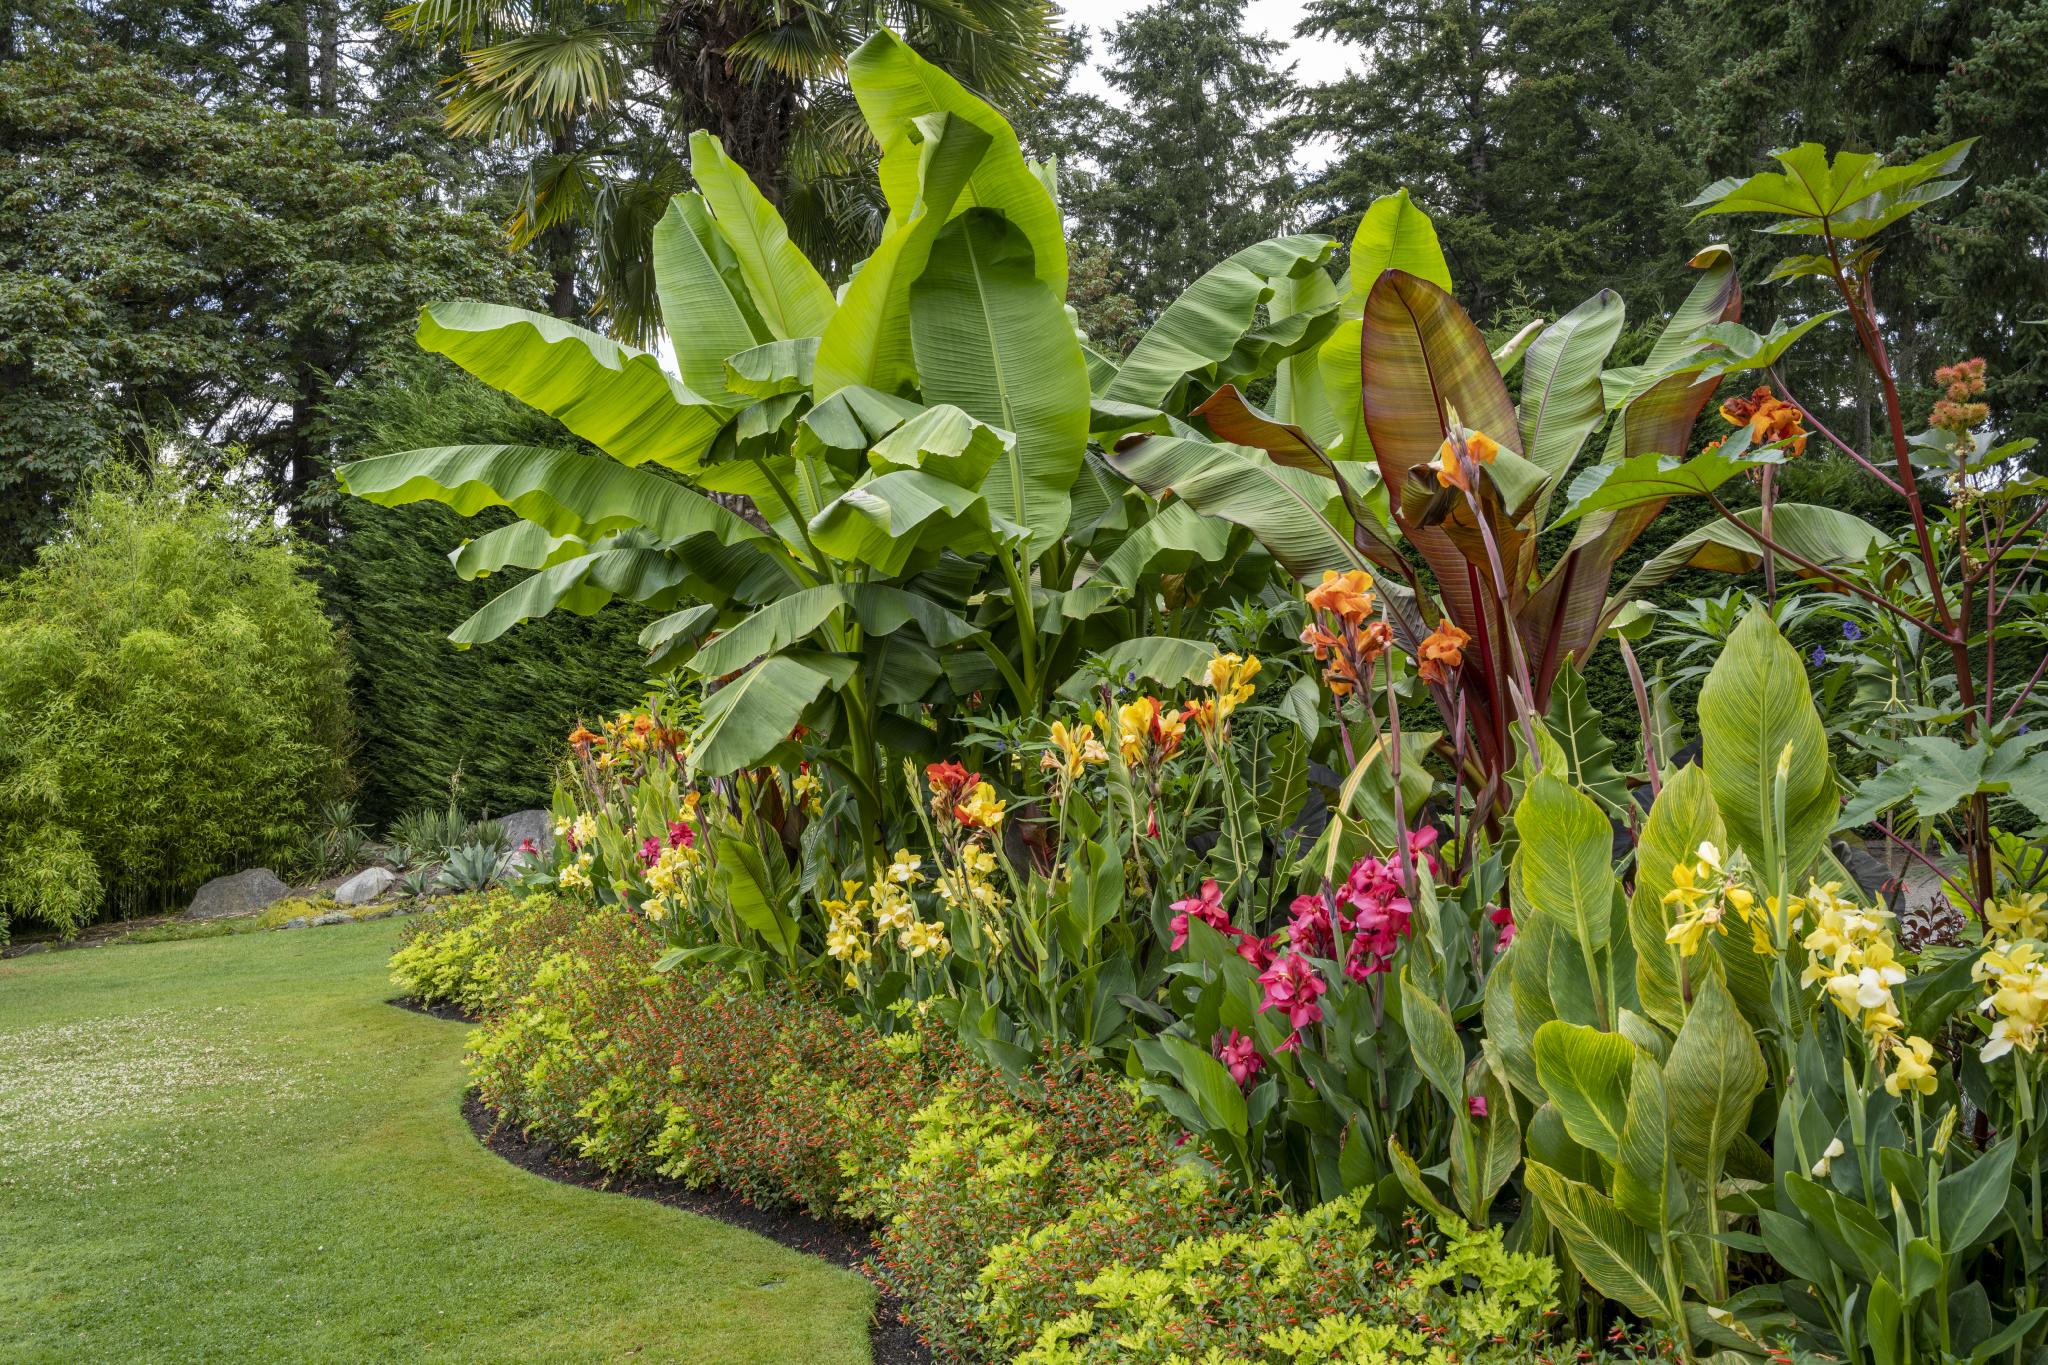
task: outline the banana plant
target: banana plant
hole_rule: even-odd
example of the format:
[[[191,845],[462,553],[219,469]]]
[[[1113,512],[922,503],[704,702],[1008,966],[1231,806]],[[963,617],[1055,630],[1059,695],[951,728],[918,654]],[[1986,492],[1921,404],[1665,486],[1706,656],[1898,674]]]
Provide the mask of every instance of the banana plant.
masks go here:
[[[589,449],[451,446],[356,461],[338,472],[346,490],[385,505],[435,499],[467,515],[502,506],[521,520],[462,545],[450,556],[463,576],[531,571],[454,632],[457,645],[478,644],[556,608],[588,613],[619,599],[665,612],[642,635],[654,671],[682,668],[709,690],[692,758],[704,776],[748,768],[776,755],[799,725],[829,740],[823,755],[851,787],[871,827],[892,803],[881,752],[929,750],[938,741],[921,708],[974,696],[1034,715],[1089,652],[1124,638],[1155,640],[1133,664],[1156,670],[1190,625],[1179,615],[1156,637],[1151,614],[1167,575],[1184,607],[1214,583],[1255,590],[1270,562],[1205,526],[1151,513],[1088,447],[1097,411],[1174,413],[1221,381],[1250,382],[1319,342],[1336,318],[1308,307],[1275,321],[1258,316],[1273,283],[1317,269],[1331,250],[1326,238],[1283,238],[1246,249],[1197,282],[1119,367],[1088,348],[1065,309],[1066,250],[1049,173],[1027,163],[1003,118],[884,31],[854,54],[848,79],[881,155],[878,172],[889,215],[876,250],[837,294],[792,242],[776,210],[708,133],[691,137],[692,192],[677,196],[654,234],[653,270],[675,364],[552,317],[479,303],[440,303],[422,312],[420,343],[558,420]]]

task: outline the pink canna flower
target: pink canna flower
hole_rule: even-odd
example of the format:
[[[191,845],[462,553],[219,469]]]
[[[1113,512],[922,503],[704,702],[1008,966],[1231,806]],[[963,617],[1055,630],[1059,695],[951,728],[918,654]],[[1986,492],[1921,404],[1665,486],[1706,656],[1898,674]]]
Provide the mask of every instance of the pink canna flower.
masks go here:
[[[1438,840],[1438,830],[1426,827],[1410,833],[1408,837],[1408,850],[1411,862],[1425,866],[1433,879],[1441,877],[1441,864],[1438,858],[1431,850]]]
[[[668,827],[668,843],[670,848],[691,848],[694,843],[694,831],[688,823],[681,821],[672,821]]]
[[[1264,1070],[1264,1063],[1253,1040],[1233,1028],[1218,1034],[1212,1042],[1212,1050],[1229,1071],[1232,1077],[1241,1088],[1246,1086]]]
[[[1290,953],[1267,968],[1258,979],[1265,992],[1259,1008],[1263,1011],[1280,1011],[1285,1013],[1292,1028],[1297,1031],[1322,1019],[1322,1008],[1315,1002],[1327,989],[1327,984],[1306,957],[1296,953]]]
[[[1278,946],[1285,933],[1278,933],[1266,938],[1233,927],[1225,931],[1237,937],[1237,950],[1240,957],[1262,972],[1273,964]]]
[[[1290,906],[1291,922],[1288,932],[1289,945],[1295,952],[1328,958],[1335,956],[1335,935],[1329,907],[1321,894],[1297,896]]]
[[[522,854],[531,855],[537,855],[539,851],[536,842],[532,837],[523,839],[517,851]]]
[[[1488,1118],[1488,1104],[1485,1097],[1476,1095],[1468,1098],[1467,1105],[1469,1114],[1476,1118]]]
[[[1213,879],[1203,881],[1197,896],[1176,901],[1170,907],[1176,913],[1170,923],[1173,935],[1170,945],[1171,950],[1179,951],[1186,946],[1191,920],[1198,920],[1223,933],[1232,931],[1228,910],[1223,905],[1219,884]]]
[[[1505,903],[1487,912],[1487,919],[1500,928],[1495,948],[1496,952],[1504,951],[1513,941],[1516,931],[1516,927],[1511,907]]]
[[[640,858],[643,866],[651,866],[658,860],[661,850],[660,841],[650,835],[643,842],[640,852]]]

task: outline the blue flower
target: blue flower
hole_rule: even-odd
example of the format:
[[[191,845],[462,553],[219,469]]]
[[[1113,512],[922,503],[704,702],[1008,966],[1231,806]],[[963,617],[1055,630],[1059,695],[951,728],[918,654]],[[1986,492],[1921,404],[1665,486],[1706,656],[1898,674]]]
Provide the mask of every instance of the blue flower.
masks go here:
[[[1845,641],[1854,642],[1862,639],[1863,633],[1859,626],[1854,621],[1843,621],[1841,628],[1842,637]]]
[[[1827,661],[1826,655],[1823,646],[1816,645],[1809,658],[1811,665],[1816,668],[1824,667]]]

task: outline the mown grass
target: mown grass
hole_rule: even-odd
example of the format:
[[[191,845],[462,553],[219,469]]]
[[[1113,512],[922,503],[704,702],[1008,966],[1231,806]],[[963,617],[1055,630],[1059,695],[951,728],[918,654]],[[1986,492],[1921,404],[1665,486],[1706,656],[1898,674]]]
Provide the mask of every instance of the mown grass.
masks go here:
[[[520,1171],[478,1145],[460,1114],[462,1026],[391,1008],[385,965],[399,925],[395,920],[293,933],[255,934],[0,961],[0,1322],[7,1361],[666,1361],[825,1365],[866,1360],[870,1289],[855,1276],[723,1225],[637,1199],[563,1186]]]

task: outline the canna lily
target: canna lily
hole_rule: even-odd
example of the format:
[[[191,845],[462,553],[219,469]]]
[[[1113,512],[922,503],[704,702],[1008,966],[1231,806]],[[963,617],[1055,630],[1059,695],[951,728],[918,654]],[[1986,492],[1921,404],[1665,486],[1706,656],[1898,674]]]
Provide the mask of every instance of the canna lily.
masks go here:
[[[1042,767],[1060,772],[1070,781],[1080,778],[1087,767],[1107,763],[1108,754],[1091,726],[1083,723],[1070,728],[1062,721],[1054,721],[1049,729],[1052,748],[1043,756]]]
[[[1173,902],[1170,908],[1176,913],[1170,923],[1173,936],[1170,945],[1171,950],[1178,951],[1186,947],[1191,920],[1200,920],[1220,932],[1228,932],[1231,928],[1229,912],[1222,902],[1222,895],[1219,884],[1215,879],[1207,879],[1202,883],[1197,896]]]
[[[1789,453],[1795,457],[1803,453],[1807,435],[1799,409],[1777,397],[1768,386],[1758,386],[1749,397],[1730,399],[1720,406],[1720,415],[1733,426],[1749,426],[1752,441],[1758,444],[1789,442]]]
[[[1265,1067],[1252,1039],[1233,1028],[1217,1035],[1212,1044],[1213,1052],[1229,1071],[1234,1081],[1241,1087],[1247,1086]]]
[[[1373,614],[1375,607],[1372,576],[1362,568],[1341,573],[1326,569],[1322,582],[1305,595],[1311,610],[1329,613],[1352,625],[1360,624]]]
[[[1461,430],[1446,438],[1439,449],[1437,477],[1440,486],[1446,488],[1454,487],[1467,492],[1471,492],[1471,483],[1457,449],[1458,437],[1462,434],[1465,456],[1476,465],[1488,465],[1493,463],[1499,452],[1498,443],[1482,432]]]
[[[1447,685],[1453,672],[1461,667],[1464,659],[1463,651],[1472,639],[1469,633],[1454,625],[1445,617],[1437,629],[1422,641],[1417,653],[1419,675],[1427,682],[1438,685]]]
[[[1119,708],[1119,749],[1125,762],[1133,766],[1164,762],[1176,752],[1185,733],[1186,721],[1177,713],[1165,710],[1157,698],[1147,695]]]
[[[973,828],[995,829],[1000,826],[1005,813],[1005,803],[997,798],[994,788],[987,781],[980,781],[955,808],[955,815],[961,824]]]
[[[1933,1053],[1932,1045],[1922,1037],[1908,1037],[1893,1053],[1893,1067],[1885,1082],[1885,1090],[1896,1098],[1909,1089],[1922,1095],[1933,1094],[1939,1084],[1932,1061]]]

